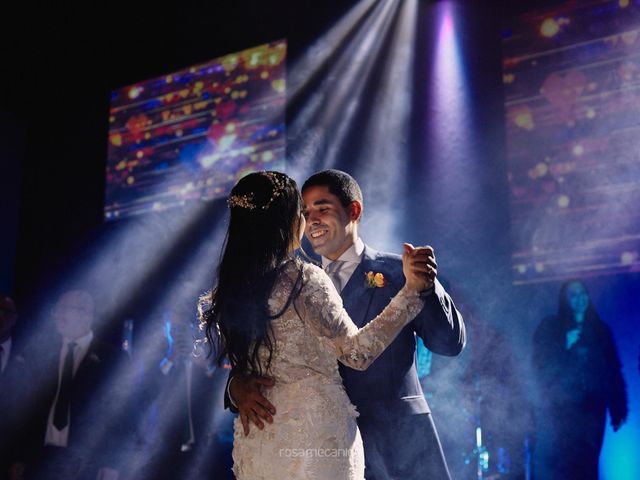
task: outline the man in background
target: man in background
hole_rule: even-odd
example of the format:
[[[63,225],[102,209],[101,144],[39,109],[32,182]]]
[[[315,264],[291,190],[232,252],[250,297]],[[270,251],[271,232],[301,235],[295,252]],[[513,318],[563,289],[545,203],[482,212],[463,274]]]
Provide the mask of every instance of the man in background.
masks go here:
[[[95,335],[92,327],[95,319],[95,306],[93,297],[83,290],[73,290],[62,293],[51,312],[59,338],[48,345],[40,345],[42,362],[33,361],[34,396],[30,402],[33,408],[28,425],[24,426],[26,432],[19,460],[26,465],[26,478],[49,479],[82,479],[117,480],[119,474],[117,468],[117,456],[126,438],[126,426],[121,424],[118,379],[125,372],[117,371],[128,359],[123,352],[99,340]]]

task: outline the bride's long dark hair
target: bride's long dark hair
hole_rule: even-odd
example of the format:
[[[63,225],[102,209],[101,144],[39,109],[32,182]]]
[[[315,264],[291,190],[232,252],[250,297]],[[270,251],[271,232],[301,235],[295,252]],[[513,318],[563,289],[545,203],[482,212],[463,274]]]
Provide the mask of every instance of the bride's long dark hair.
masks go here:
[[[200,318],[219,364],[227,356],[236,372],[264,374],[258,355],[259,348],[264,345],[269,353],[265,369],[269,368],[274,346],[270,322],[284,313],[302,287],[301,263],[295,259],[299,272],[295,284],[283,309],[274,315],[270,311],[267,303],[280,270],[292,256],[292,246],[297,246],[302,206],[302,200],[295,181],[281,172],[257,172],[243,177],[233,188],[229,197],[230,220],[218,273],[217,287],[200,298]]]

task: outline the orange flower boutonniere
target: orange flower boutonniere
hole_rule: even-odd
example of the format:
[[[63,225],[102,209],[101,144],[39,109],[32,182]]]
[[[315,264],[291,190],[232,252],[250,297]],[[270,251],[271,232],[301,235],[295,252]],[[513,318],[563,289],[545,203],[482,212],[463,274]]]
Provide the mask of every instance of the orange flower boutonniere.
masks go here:
[[[366,284],[367,288],[383,288],[386,284],[386,279],[382,273],[375,273],[371,271],[366,273]]]

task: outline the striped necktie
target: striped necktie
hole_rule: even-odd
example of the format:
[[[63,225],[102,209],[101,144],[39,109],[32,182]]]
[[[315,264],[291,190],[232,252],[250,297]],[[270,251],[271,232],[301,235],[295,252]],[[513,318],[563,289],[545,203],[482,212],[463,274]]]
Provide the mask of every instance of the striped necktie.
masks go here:
[[[326,272],[331,279],[335,286],[336,290],[340,293],[343,287],[342,283],[342,279],[340,275],[341,271],[347,262],[344,261],[336,260],[329,264],[326,268]]]

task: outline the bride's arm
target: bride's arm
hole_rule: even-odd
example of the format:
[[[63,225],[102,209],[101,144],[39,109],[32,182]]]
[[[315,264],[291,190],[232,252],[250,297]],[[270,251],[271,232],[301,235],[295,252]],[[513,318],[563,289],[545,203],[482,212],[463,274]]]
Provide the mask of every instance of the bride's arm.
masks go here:
[[[361,329],[355,325],[343,307],[342,300],[331,281],[325,272],[316,267],[311,267],[309,273],[308,279],[298,301],[304,313],[305,319],[319,335],[332,339],[338,360],[345,365],[358,370],[365,370],[387,348],[400,332],[420,311],[424,304],[417,291],[404,286],[379,315]]]

